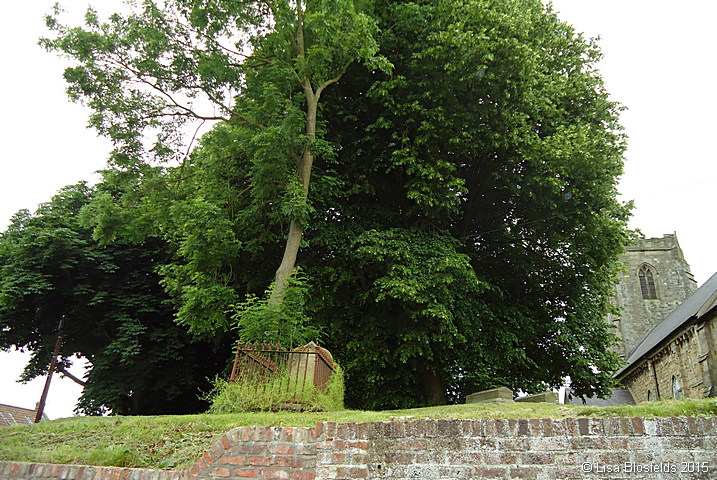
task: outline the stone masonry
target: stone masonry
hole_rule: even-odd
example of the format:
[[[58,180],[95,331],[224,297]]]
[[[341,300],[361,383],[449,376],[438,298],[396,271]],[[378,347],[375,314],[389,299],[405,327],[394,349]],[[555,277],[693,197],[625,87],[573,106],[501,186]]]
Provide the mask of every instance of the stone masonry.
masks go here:
[[[689,417],[685,418],[590,418],[495,420],[424,420],[341,424],[330,422],[319,423],[315,428],[243,427],[228,432],[190,469],[180,472],[105,467],[67,466],[10,462],[0,462],[0,480],[224,480],[257,479],[307,480],[390,479],[398,480],[521,479],[549,480],[572,479],[717,479],[717,417]]]
[[[607,321],[617,327],[615,333],[622,339],[620,353],[626,359],[650,329],[663,320],[698,288],[674,233],[660,238],[639,239],[635,244],[628,246],[622,258],[626,266],[623,277],[618,284],[615,302],[622,313],[609,316]],[[642,267],[649,269],[654,283],[655,298],[644,298],[639,275]]]

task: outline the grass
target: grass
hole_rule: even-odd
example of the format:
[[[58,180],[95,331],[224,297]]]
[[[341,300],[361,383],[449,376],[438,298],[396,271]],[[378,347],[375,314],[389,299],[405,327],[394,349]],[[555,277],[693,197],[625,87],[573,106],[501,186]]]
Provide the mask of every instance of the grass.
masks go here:
[[[648,417],[691,416],[717,416],[717,403],[714,399],[694,400],[647,402],[633,406],[595,407],[518,403],[457,405],[425,408],[376,412],[347,410],[334,412],[263,412],[236,414],[212,414],[177,416],[133,417],[80,417],[42,422],[36,425],[6,427],[0,429],[0,460],[69,464],[101,465],[110,466],[183,469],[191,465],[225,432],[239,426],[258,425],[312,427],[319,421],[356,422],[426,419],[542,418],[640,416]]]
[[[301,370],[287,371],[272,374],[272,376],[258,384],[254,382],[242,382],[230,383],[220,378],[215,379],[214,388],[206,397],[211,403],[209,413],[216,414],[287,410],[292,405],[294,410],[315,411],[337,411],[344,410],[344,383],[342,370],[338,367],[331,375],[328,382],[324,388],[315,388],[313,381],[313,377],[308,379],[300,376]]]

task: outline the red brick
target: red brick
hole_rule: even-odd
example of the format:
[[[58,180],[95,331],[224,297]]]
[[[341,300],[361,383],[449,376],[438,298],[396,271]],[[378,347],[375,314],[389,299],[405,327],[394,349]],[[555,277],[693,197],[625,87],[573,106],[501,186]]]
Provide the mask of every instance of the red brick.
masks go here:
[[[403,421],[395,421],[391,422],[391,437],[394,438],[401,438],[405,436],[405,426]]]
[[[327,439],[327,440],[320,442],[316,444],[316,448],[319,450],[332,450],[333,448],[333,441]]]
[[[208,465],[208,463],[203,459],[205,458],[202,458],[195,463],[195,467],[196,467],[198,472],[201,472],[207,469]]]
[[[207,453],[206,451],[202,458],[210,465],[211,464],[215,461],[215,458],[210,450]]]
[[[635,435],[644,435],[645,433],[644,426],[644,422],[642,418],[633,418],[631,419],[632,427],[632,431],[633,431]]]
[[[234,477],[243,478],[259,478],[260,474],[260,470],[256,469],[236,469],[234,472]]]
[[[368,423],[363,423],[358,425],[358,438],[361,439],[367,439],[368,437]]]
[[[268,452],[271,454],[278,454],[283,455],[290,454],[294,454],[294,447],[290,445],[268,445]]]
[[[297,471],[295,472],[294,473],[293,480],[315,480],[315,474],[314,472],[304,471]]]
[[[231,442],[227,435],[226,434],[221,437],[220,441],[225,450],[231,447]]]
[[[688,417],[689,434],[692,435],[697,435],[699,432],[700,434],[696,419],[695,417]]]
[[[222,477],[228,477],[232,474],[231,473],[229,469],[225,467],[214,467],[209,471],[209,475],[213,476]]]
[[[368,478],[368,467],[364,466],[349,466],[347,467],[339,467],[337,470],[337,474],[338,478],[348,478],[352,479],[359,478]]]
[[[325,423],[327,422],[318,422],[314,430],[315,430],[317,438],[320,438],[325,432]]]
[[[325,433],[327,437],[333,438],[336,437],[337,426],[337,422],[324,422]]]
[[[224,463],[232,465],[242,465],[246,462],[246,457],[244,456],[228,456],[223,459],[223,463]]]
[[[303,461],[301,458],[292,456],[275,456],[274,459],[274,465],[282,467],[299,468],[303,467]]]
[[[531,419],[530,422],[530,431],[532,436],[543,436],[542,425],[542,423],[540,419]]]
[[[352,448],[362,450],[368,450],[368,442],[366,441],[355,441],[350,443],[349,447]]]
[[[260,454],[264,452],[265,446],[260,444],[242,444],[237,449],[238,453],[245,454],[251,454],[255,455]]]
[[[272,465],[272,458],[270,457],[256,456],[250,456],[247,460],[247,464],[253,466],[268,466]]]
[[[254,441],[271,441],[271,427],[254,427]]]
[[[268,470],[264,469],[261,476],[265,479],[286,480],[291,480],[291,475],[288,471],[284,470]]]

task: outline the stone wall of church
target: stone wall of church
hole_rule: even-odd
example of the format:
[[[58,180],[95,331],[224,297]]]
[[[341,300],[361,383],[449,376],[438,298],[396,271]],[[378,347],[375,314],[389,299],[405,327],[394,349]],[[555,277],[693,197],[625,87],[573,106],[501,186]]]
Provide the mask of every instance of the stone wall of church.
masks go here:
[[[622,259],[625,263],[625,272],[617,287],[615,302],[621,313],[616,316],[609,316],[608,321],[617,327],[616,333],[622,340],[620,352],[624,358],[635,348],[651,328],[660,322],[685,300],[696,291],[697,285],[674,234],[669,234],[659,238],[640,239],[633,245],[629,246]],[[651,280],[654,284],[654,299],[644,298],[639,274],[643,267],[650,271]]]
[[[623,376],[620,379],[630,391],[636,402],[651,400],[679,398],[701,398],[717,395],[716,349],[717,345],[717,314],[713,314],[710,318],[695,325],[687,327],[672,337],[670,341],[651,357],[641,362]]]

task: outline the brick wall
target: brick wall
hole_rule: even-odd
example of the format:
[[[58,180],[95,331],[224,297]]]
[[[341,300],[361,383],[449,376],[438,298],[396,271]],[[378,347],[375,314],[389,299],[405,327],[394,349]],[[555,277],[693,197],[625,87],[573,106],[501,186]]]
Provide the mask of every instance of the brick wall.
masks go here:
[[[500,420],[427,420],[340,424],[329,422],[319,423],[316,428],[244,427],[227,432],[190,470],[178,472],[102,467],[65,466],[0,462],[0,480],[219,480],[254,479],[315,480],[379,479],[524,479],[547,480],[570,479],[717,479],[717,416],[657,419],[629,418]]]

